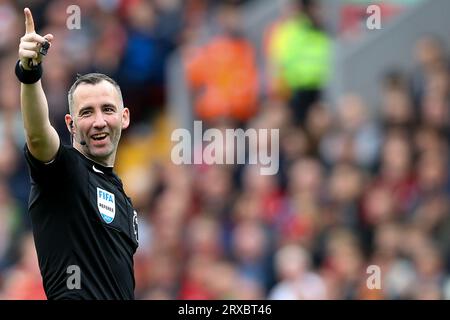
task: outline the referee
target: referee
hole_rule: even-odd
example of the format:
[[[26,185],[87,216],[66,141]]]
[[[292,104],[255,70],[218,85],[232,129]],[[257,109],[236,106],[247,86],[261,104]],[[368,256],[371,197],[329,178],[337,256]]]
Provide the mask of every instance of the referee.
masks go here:
[[[127,128],[130,120],[128,108],[124,108],[120,89],[114,80],[105,75],[94,73],[79,77],[72,86],[68,94],[69,112],[65,117],[66,125],[72,136],[72,146],[64,146],[49,120],[47,102],[40,80],[42,73],[41,61],[53,39],[51,33],[42,37],[35,32],[33,19],[30,9],[24,8],[26,31],[20,41],[19,56],[15,71],[21,85],[21,108],[26,136],[25,156],[29,169],[31,181],[31,191],[29,201],[29,211],[44,289],[48,299],[134,299],[134,287],[133,256],[138,246],[137,214],[123,189],[121,181],[113,171],[116,153],[122,130]]]

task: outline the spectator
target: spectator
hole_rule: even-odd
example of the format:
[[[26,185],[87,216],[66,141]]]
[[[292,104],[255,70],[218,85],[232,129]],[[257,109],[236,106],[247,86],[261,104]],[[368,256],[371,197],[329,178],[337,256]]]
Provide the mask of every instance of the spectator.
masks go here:
[[[195,113],[198,118],[213,123],[222,118],[230,119],[237,122],[245,122],[255,115],[256,111],[259,92],[258,75],[255,59],[255,51],[252,45],[244,36],[241,27],[241,19],[239,9],[232,5],[226,5],[219,8],[218,19],[221,29],[221,33],[212,38],[206,45],[198,48],[192,48],[186,53],[185,62],[188,81],[193,91],[195,103]]]
[[[371,117],[369,109],[365,102],[360,96],[353,94],[348,94],[340,99],[337,108],[337,116],[334,125],[323,138],[319,147],[321,156],[328,165],[333,165],[339,162],[350,162],[368,169],[373,169],[377,159],[382,138],[381,132],[377,122]]]
[[[319,1],[313,0],[302,0],[290,5],[288,16],[270,29],[267,36],[267,57],[273,90],[276,97],[287,91],[289,102],[296,124],[303,124],[313,103],[317,102],[321,97],[321,93],[327,81],[330,63],[330,40],[323,28],[320,15],[321,9]]]
[[[289,245],[279,249],[276,254],[275,261],[277,274],[280,280],[274,287],[269,294],[269,299],[280,300],[322,300],[327,299],[327,294],[325,284],[320,276],[310,270],[311,266],[310,258],[308,252],[301,247],[293,245]]]

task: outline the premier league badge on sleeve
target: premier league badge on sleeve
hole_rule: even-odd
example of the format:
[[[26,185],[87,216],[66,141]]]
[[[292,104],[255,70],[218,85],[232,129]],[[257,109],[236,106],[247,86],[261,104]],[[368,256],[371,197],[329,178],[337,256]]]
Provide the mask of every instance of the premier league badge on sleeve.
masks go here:
[[[109,192],[97,187],[97,205],[102,218],[107,224],[109,224],[114,220],[115,214],[115,197],[113,193]]]

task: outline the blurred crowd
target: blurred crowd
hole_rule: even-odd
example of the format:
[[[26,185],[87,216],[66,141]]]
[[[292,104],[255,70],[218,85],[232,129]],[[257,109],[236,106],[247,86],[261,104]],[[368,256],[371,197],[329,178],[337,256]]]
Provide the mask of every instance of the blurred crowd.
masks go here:
[[[414,45],[414,68],[410,70],[387,70],[379,85],[382,89],[379,105],[373,106],[356,92],[348,92],[337,101],[325,101],[323,94],[331,67],[331,38],[323,26],[323,12],[317,0],[289,1],[278,19],[264,30],[264,48],[258,48],[246,37],[242,22],[242,3],[251,1],[175,0],[77,0],[81,13],[81,30],[69,30],[66,25],[68,0],[0,1],[0,64],[5,72],[0,74],[0,251],[0,299],[40,299],[44,296],[27,210],[29,179],[22,152],[25,143],[20,114],[19,85],[12,71],[17,57],[17,47],[24,30],[22,7],[30,6],[39,34],[51,33],[56,36],[45,62],[43,83],[49,103],[51,120],[66,144],[71,141],[62,119],[67,110],[67,92],[77,73],[97,71],[111,75],[121,86],[125,105],[131,109],[132,125],[125,133],[119,149],[116,169],[139,214],[139,248],[135,256],[136,298],[141,299],[450,299],[450,165],[449,150],[450,102],[449,53],[443,40],[431,35],[421,36]],[[195,119],[203,121],[205,129],[253,128],[280,129],[280,169],[277,175],[261,175],[258,165],[175,165],[170,161],[171,131],[176,125],[168,112],[166,67],[168,59],[175,50],[181,53],[185,78]],[[381,287],[373,290],[367,286],[367,267],[377,265],[381,271]],[[199,36],[205,24],[212,28],[209,38]]]

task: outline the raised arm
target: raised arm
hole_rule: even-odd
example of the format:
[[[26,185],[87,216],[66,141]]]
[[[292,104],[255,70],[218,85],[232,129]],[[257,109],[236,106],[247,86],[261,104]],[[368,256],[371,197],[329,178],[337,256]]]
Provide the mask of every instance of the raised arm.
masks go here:
[[[29,84],[21,82],[21,109],[26,137],[26,141],[28,148],[33,156],[40,161],[47,162],[51,161],[55,156],[59,147],[60,141],[59,137],[56,131],[50,124],[47,100],[40,80]],[[42,46],[47,40],[50,44],[54,37],[49,33],[43,37],[37,34],[35,31],[33,18],[30,9],[24,8],[26,33],[20,40],[19,51],[19,63],[20,73],[26,78],[32,78],[42,61],[42,54],[38,52]]]

